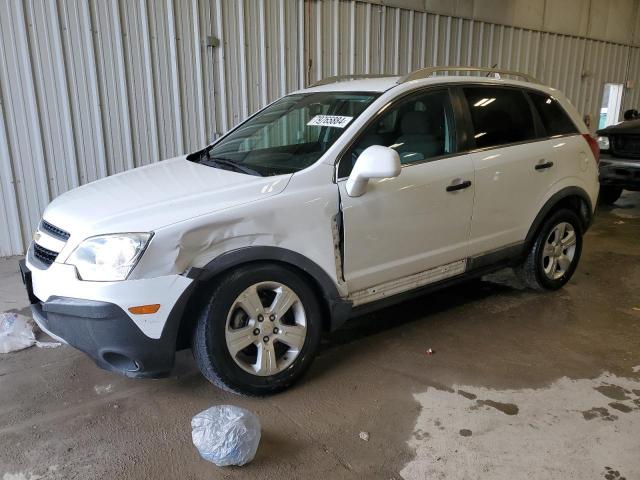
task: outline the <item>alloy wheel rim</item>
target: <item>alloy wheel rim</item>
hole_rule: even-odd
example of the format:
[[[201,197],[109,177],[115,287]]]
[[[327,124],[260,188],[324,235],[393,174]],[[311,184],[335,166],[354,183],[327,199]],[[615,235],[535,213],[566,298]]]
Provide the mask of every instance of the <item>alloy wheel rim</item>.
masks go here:
[[[548,235],[545,241],[542,254],[542,267],[545,274],[550,280],[557,280],[566,274],[571,267],[575,256],[577,241],[577,236],[574,228],[569,222],[561,222],[555,226]]]
[[[245,289],[234,301],[228,313],[225,328],[225,338],[228,351],[235,363],[249,374],[260,376],[270,376],[281,372],[291,365],[299,355],[305,343],[307,326],[306,316],[302,303],[296,293],[290,287],[278,282],[268,281],[254,284]]]

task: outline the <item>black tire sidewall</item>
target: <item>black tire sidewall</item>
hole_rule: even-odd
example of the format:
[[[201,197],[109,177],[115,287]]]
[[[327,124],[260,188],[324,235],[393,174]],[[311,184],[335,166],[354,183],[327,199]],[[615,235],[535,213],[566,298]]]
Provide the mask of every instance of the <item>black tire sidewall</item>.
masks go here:
[[[619,199],[622,194],[623,189],[619,187],[609,186],[601,186],[600,188],[599,199],[600,203],[604,205],[610,205],[614,203]]]
[[[231,389],[255,395],[274,393],[288,387],[303,374],[313,361],[319,345],[322,330],[320,309],[315,294],[308,284],[298,273],[284,266],[270,264],[254,264],[246,267],[242,267],[221,279],[208,306],[206,314],[200,319],[207,322],[207,328],[204,328],[206,352],[212,367],[219,378]],[[230,308],[237,297],[249,286],[264,281],[273,281],[281,283],[292,289],[301,300],[305,313],[307,324],[307,331],[304,345],[294,362],[281,372],[271,376],[264,377],[250,374],[235,363],[228,350],[225,338],[226,319]]]
[[[544,288],[550,290],[555,290],[560,288],[570,280],[578,266],[581,255],[583,243],[583,231],[581,222],[577,214],[570,210],[564,209],[558,211],[549,217],[545,222],[539,232],[534,246],[535,252],[535,273],[537,282]],[[555,280],[548,278],[544,271],[543,266],[542,258],[545,241],[554,227],[563,221],[571,224],[576,234],[576,248],[572,262],[569,269],[560,278]]]

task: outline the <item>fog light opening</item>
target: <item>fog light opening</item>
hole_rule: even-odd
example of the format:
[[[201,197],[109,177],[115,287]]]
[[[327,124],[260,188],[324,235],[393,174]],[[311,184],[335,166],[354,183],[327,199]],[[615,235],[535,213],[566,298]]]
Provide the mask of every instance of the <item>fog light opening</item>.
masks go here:
[[[140,366],[138,362],[122,354],[114,352],[105,352],[102,356],[104,361],[113,367],[118,370],[122,370],[126,371],[133,372],[140,370]]]

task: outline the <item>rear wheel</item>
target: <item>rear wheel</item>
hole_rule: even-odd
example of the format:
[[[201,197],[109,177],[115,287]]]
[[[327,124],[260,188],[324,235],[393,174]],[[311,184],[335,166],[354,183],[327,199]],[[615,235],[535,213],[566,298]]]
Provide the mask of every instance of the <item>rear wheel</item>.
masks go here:
[[[604,205],[610,205],[614,203],[618,200],[622,193],[623,189],[618,187],[606,186],[601,186],[600,188],[599,199],[600,203]]]
[[[195,359],[203,375],[214,384],[228,391],[251,395],[266,395],[283,390],[298,380],[310,365],[317,351],[321,334],[321,318],[319,305],[313,292],[304,279],[295,271],[284,266],[264,263],[241,267],[217,281],[210,298],[198,319],[193,338],[192,347]]]
[[[580,258],[582,246],[582,229],[580,219],[573,210],[563,209],[554,213],[545,220],[536,237],[532,247],[525,261],[516,271],[527,286],[539,290],[556,290],[568,282],[574,273]]]

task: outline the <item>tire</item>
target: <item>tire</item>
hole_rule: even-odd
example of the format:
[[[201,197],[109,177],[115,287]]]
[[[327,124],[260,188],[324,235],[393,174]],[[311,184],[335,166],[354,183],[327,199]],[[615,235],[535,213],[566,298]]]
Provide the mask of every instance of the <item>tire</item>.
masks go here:
[[[604,205],[610,205],[614,203],[618,200],[622,193],[623,189],[619,187],[605,186],[600,187],[599,199],[600,203]]]
[[[562,287],[570,280],[576,269],[580,258],[582,247],[582,225],[578,216],[574,211],[567,209],[562,209],[553,213],[544,221],[536,236],[530,251],[523,264],[516,269],[516,273],[528,287],[538,290],[556,290]],[[557,239],[561,237],[563,242],[557,243]],[[564,229],[560,230],[563,225]]]
[[[193,355],[202,374],[215,385],[233,393],[255,396],[274,394],[289,387],[302,376],[311,364],[317,352],[321,336],[321,310],[315,294],[303,277],[292,268],[271,263],[256,263],[240,267],[215,280],[211,293],[199,316],[193,333],[192,346]]]

